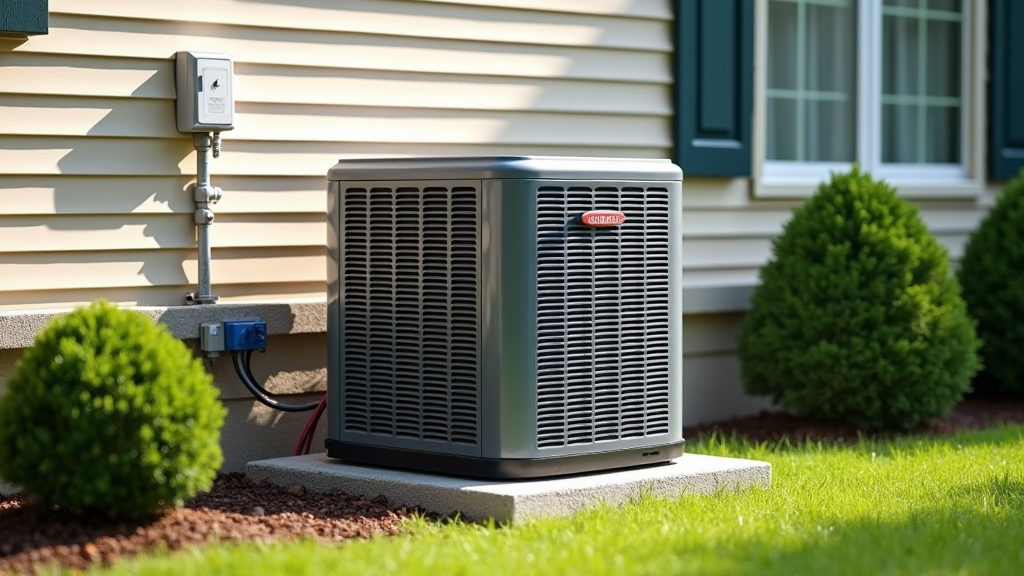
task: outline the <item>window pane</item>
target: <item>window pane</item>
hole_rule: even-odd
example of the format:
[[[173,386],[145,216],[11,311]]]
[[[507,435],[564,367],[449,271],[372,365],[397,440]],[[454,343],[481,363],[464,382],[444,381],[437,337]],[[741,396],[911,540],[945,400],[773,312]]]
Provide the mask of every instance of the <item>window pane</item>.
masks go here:
[[[928,0],[927,4],[929,9],[936,10],[945,10],[959,13],[961,9],[961,4],[960,0]]]
[[[927,109],[927,142],[925,162],[946,163],[954,163],[959,162],[960,154],[960,118],[959,109],[955,108],[931,107]]]
[[[807,88],[818,91],[834,91],[852,95],[856,71],[853,59],[855,51],[854,26],[850,22],[856,15],[850,10],[837,9],[831,6],[808,5],[806,10],[807,42],[806,50]]]
[[[927,75],[927,93],[931,96],[947,96],[958,97],[960,92],[961,64],[960,53],[960,22],[933,21],[928,23],[927,36],[927,50],[928,54]]]
[[[854,140],[852,136],[855,132],[854,113],[851,102],[807,101],[806,106],[806,131],[805,138],[806,146],[805,161],[832,161],[837,162],[848,161],[854,158]]]
[[[767,140],[768,160],[807,161],[853,161],[855,148],[856,30],[856,12],[853,0],[770,0],[769,5]]]
[[[883,4],[886,6],[893,6],[913,8],[923,7],[932,10],[944,10],[948,11],[959,12],[961,4],[960,0],[884,0]]]
[[[918,67],[919,61],[918,20],[905,17],[885,15],[883,19],[883,94],[916,94],[918,90]]]
[[[769,3],[769,17],[770,27],[768,53],[768,88],[775,88],[793,90],[797,90],[797,76],[795,62],[797,62],[797,4],[792,2],[774,1]]]
[[[882,154],[882,161],[888,163],[917,163],[918,119],[918,107],[911,105],[883,105],[882,123],[883,129]]]
[[[961,55],[962,51],[960,1],[915,0],[911,2],[886,0],[883,7],[882,161],[896,163],[956,163],[960,161]]]
[[[767,110],[767,160],[791,160],[796,158],[796,99],[769,98]]]

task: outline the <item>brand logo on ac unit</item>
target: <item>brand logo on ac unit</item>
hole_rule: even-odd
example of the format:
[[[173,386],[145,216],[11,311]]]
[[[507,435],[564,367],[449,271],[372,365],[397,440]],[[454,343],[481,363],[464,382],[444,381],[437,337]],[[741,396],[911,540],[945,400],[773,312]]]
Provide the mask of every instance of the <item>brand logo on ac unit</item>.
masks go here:
[[[579,220],[582,224],[593,227],[610,227],[622,225],[627,219],[623,213],[616,211],[589,211],[579,216]]]

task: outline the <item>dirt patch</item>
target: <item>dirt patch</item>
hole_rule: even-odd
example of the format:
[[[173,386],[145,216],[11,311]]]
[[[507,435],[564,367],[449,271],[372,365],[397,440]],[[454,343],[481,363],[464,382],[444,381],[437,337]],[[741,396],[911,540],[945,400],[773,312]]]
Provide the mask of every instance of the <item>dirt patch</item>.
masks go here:
[[[863,438],[885,439],[909,434],[888,432],[871,434],[863,434],[855,426],[779,412],[763,412],[759,414],[684,429],[684,437],[690,442],[715,433],[729,436],[734,435],[758,442],[776,442],[787,438],[790,442],[817,441],[851,443]],[[960,430],[979,429],[1006,423],[1024,423],[1024,400],[983,398],[967,398],[948,416],[934,421],[910,431],[909,435],[946,435]]]
[[[80,569],[94,563],[110,563],[120,558],[166,547],[172,551],[218,539],[222,541],[282,540],[309,537],[328,542],[367,537],[376,534],[395,535],[402,518],[415,512],[390,505],[384,497],[367,498],[335,493],[322,494],[308,493],[300,485],[284,488],[264,483],[256,484],[239,474],[219,476],[212,491],[190,501],[185,508],[143,523],[113,523],[96,519],[84,520],[61,510],[38,509],[19,496],[0,497],[0,574],[11,572],[26,573],[53,563]],[[691,442],[714,432],[743,437],[756,441],[776,441],[786,438],[793,442],[812,441],[855,442],[861,436],[854,427],[781,413],[766,413],[687,429],[684,436]],[[997,400],[973,398],[964,402],[950,415],[911,432],[920,435],[941,435],[960,430],[983,428],[1003,423],[1024,423],[1024,400]],[[873,435],[878,438],[895,436],[890,433]]]
[[[264,483],[255,484],[240,474],[219,476],[211,491],[192,500],[183,508],[146,522],[118,523],[93,519],[85,520],[61,510],[39,509],[20,496],[0,497],[0,573],[28,573],[47,564],[57,564],[80,569],[97,562],[108,564],[120,558],[165,547],[174,550],[215,540],[232,542],[309,537],[324,541],[340,541],[351,538],[362,538],[377,534],[395,535],[401,518],[413,512],[390,506],[383,496],[368,499],[337,493],[320,494],[308,493],[300,486],[283,488]]]

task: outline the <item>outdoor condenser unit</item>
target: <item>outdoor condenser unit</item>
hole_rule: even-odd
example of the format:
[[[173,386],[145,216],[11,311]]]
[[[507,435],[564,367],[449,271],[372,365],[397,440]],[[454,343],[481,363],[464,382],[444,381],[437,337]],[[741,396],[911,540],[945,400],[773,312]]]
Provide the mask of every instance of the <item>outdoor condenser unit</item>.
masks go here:
[[[341,161],[329,171],[328,356],[328,456],[352,462],[488,478],[538,477],[665,462],[682,454],[681,170],[666,160],[530,157],[471,157]]]

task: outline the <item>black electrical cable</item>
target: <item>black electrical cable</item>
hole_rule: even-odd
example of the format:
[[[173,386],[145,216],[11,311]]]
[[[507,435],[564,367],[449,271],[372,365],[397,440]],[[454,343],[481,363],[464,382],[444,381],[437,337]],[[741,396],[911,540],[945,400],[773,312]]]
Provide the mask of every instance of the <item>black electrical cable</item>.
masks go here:
[[[254,376],[251,367],[251,359],[255,351],[250,349],[251,350],[246,350],[244,358],[244,367],[245,373],[249,376],[249,380],[253,383],[259,392],[267,396],[273,396],[273,394],[262,387]]]
[[[287,412],[301,412],[315,409],[320,401],[305,404],[295,405],[285,404],[269,397],[269,395],[263,387],[256,383],[256,379],[252,376],[251,371],[247,369],[246,362],[236,351],[232,351],[232,360],[236,373],[243,384],[258,401],[267,406],[276,410]],[[251,358],[251,351],[249,355]]]

